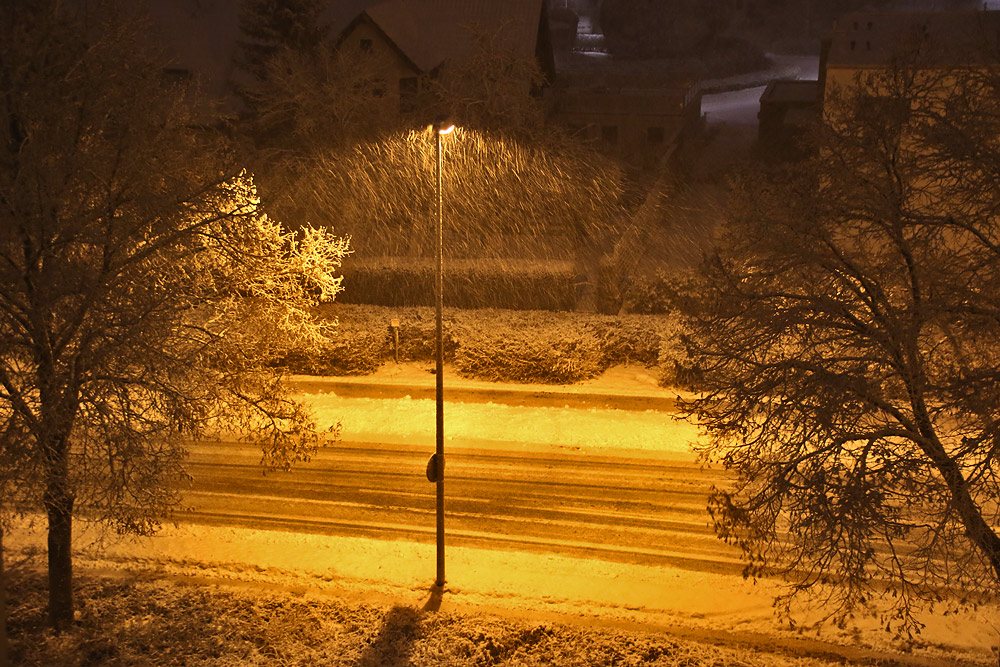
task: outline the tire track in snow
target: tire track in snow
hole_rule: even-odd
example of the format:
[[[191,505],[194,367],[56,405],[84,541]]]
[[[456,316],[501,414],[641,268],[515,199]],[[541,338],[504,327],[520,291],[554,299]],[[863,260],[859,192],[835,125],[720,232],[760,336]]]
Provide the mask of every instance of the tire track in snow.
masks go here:
[[[742,569],[735,550],[715,539],[705,505],[712,486],[727,484],[727,474],[682,462],[588,455],[584,453],[532,453],[454,449],[448,454],[446,474],[446,532],[448,545],[560,554],[619,562],[670,565],[698,571],[737,573]],[[252,447],[228,443],[197,443],[190,446],[189,471],[195,479],[176,518],[184,521],[427,542],[434,542],[434,486],[425,480],[426,448],[372,443],[342,443],[325,450],[290,473],[261,474],[258,451]]]

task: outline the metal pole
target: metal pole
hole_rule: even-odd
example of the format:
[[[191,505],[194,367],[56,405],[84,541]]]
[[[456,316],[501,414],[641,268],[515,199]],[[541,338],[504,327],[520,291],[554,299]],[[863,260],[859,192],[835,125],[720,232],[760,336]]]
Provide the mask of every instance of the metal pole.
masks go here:
[[[444,412],[443,389],[443,212],[442,175],[443,162],[441,133],[435,127],[436,147],[437,240],[436,245],[436,455],[437,472],[436,491],[437,542],[437,569],[435,585],[442,589],[445,583],[444,492]]]

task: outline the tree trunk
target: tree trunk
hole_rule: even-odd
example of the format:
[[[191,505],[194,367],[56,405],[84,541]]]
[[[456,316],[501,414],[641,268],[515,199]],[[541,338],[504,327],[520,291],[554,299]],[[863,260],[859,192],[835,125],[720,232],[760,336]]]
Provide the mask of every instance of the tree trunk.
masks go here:
[[[64,629],[73,623],[74,617],[74,609],[72,587],[72,556],[71,551],[73,498],[66,490],[66,477],[51,478],[43,500],[48,516],[48,560],[49,606],[48,613],[50,626],[57,631]]]
[[[967,482],[957,464],[942,450],[935,462],[951,492],[953,505],[959,515],[968,537],[989,563],[994,573],[995,580],[1000,582],[1000,538],[983,516],[982,512],[973,499]]]
[[[951,494],[952,506],[956,511],[968,537],[975,547],[987,560],[994,573],[995,581],[1000,581],[1000,537],[984,518],[981,508],[977,506],[973,498],[969,485],[956,461],[950,457],[938,438],[933,428],[923,400],[919,398],[913,402],[920,430],[927,443],[921,446],[943,478]]]

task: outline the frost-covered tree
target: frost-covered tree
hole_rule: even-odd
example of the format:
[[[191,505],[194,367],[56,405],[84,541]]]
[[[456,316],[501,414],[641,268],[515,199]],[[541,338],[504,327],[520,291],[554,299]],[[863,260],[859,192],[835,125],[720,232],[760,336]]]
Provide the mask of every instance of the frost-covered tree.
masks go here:
[[[912,610],[956,590],[971,595],[995,596],[1000,588],[1000,381],[1000,228],[997,224],[1000,166],[996,158],[1000,121],[995,70],[926,68],[912,62],[882,71],[870,71],[829,95],[816,158],[773,177],[748,177],[740,185],[727,239],[682,301],[690,319],[689,348],[705,394],[687,406],[710,436],[704,453],[739,473],[735,488],[716,493],[711,505],[718,534],[743,549],[749,574],[782,571],[793,583],[792,594],[825,595],[830,615],[841,620],[874,599],[885,598],[891,611],[884,622],[901,631],[919,629]]]
[[[222,428],[261,443],[265,465],[284,467],[306,457],[323,439],[302,407],[291,400],[271,363],[284,350],[319,345],[328,326],[311,318],[309,309],[318,301],[331,300],[339,289],[338,268],[347,244],[325,232],[306,228],[293,235],[262,214],[252,181],[232,164],[220,135],[203,124],[187,91],[166,80],[157,60],[145,52],[142,26],[126,18],[123,4],[62,2],[16,2],[5,7],[0,32],[0,295],[0,484],[14,468],[13,499],[42,507],[48,523],[49,616],[53,627],[64,627],[73,620],[71,537],[74,514],[79,510],[121,533],[148,534],[177,498],[177,482],[183,479],[184,441]]]

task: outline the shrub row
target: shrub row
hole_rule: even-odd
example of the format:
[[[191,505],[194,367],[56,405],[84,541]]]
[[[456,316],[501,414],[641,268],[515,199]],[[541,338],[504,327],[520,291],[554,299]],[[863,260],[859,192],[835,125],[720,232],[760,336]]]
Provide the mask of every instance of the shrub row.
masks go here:
[[[526,262],[477,261],[448,261],[444,275],[444,298],[446,303],[457,308],[497,308],[519,310],[542,310],[565,311],[575,308],[577,279],[569,262],[541,264]],[[392,307],[433,306],[436,276],[434,264],[425,260],[402,261],[387,258],[380,261],[352,262],[344,267],[344,290],[338,298],[342,303],[375,305]]]
[[[443,315],[445,357],[462,376],[486,380],[564,384],[594,378],[614,364],[638,364],[658,369],[662,384],[674,385],[682,381],[677,319],[671,316],[633,315],[617,316],[539,311],[486,310],[446,309]],[[292,372],[322,375],[369,374],[398,355],[399,362],[434,360],[435,324],[433,308],[421,307],[394,308],[336,303],[319,310],[320,316],[339,320],[337,334],[324,351],[313,355],[291,355],[282,361]],[[390,322],[398,319],[398,351]]]

